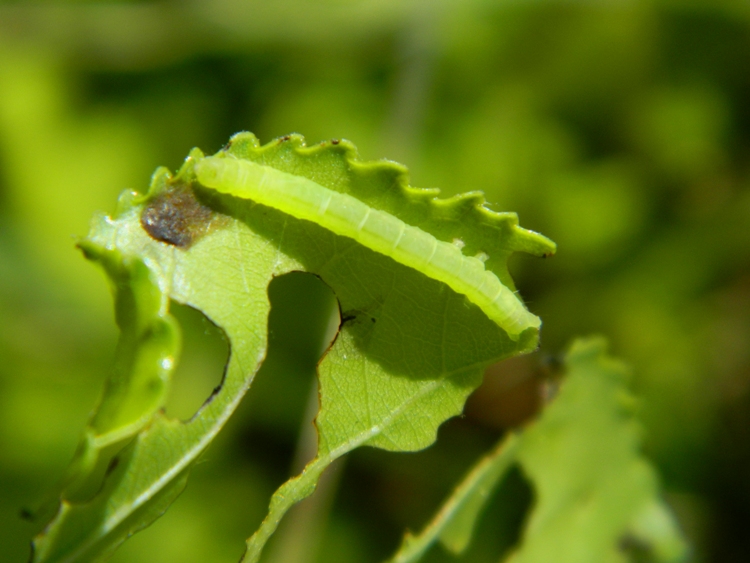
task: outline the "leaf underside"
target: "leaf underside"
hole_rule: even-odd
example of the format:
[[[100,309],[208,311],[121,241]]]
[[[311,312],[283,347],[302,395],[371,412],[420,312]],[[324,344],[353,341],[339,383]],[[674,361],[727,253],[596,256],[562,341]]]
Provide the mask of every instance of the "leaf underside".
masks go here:
[[[657,480],[653,468],[639,452],[640,441],[633,400],[626,387],[627,373],[623,366],[606,355],[606,344],[600,337],[576,340],[564,360],[565,378],[558,393],[539,419],[522,431],[507,436],[471,470],[423,531],[415,536],[408,535],[389,563],[415,563],[437,541],[454,554],[461,554],[469,544],[479,516],[509,468],[518,462],[535,491],[536,501],[528,517],[520,544],[507,559],[508,563],[544,562],[548,561],[578,563],[625,562],[637,554],[646,555],[649,561],[671,563],[684,560],[687,554],[686,546],[669,510],[659,497]]]
[[[334,292],[344,318],[335,342],[319,364],[320,408],[316,422],[319,434],[318,455],[300,476],[287,482],[272,498],[268,517],[249,542],[245,561],[254,561],[286,509],[312,492],[318,476],[334,459],[362,445],[411,452],[433,443],[439,424],[462,410],[465,399],[480,382],[484,367],[501,359],[536,348],[538,333],[529,329],[515,342],[465,298],[440,283],[308,221],[298,220],[268,207],[214,193],[196,184],[192,166],[203,155],[196,149],[174,177],[165,169],[156,170],[148,194],[123,193],[114,217],[98,216],[81,247],[89,258],[102,264],[113,284],[118,322],[122,332],[115,366],[65,482],[59,513],[35,541],[34,561],[92,561],[112,552],[122,541],[157,518],[182,490],[190,468],[234,411],[262,363],[267,348],[268,285],[274,277],[298,270],[319,276]],[[392,162],[359,162],[354,147],[345,140],[307,147],[300,136],[288,136],[261,146],[252,134],[236,135],[225,152],[311,179],[331,189],[345,192],[447,241],[460,237],[468,254],[483,252],[489,256],[486,266],[513,290],[506,258],[517,250],[545,256],[554,252],[554,244],[538,234],[518,228],[516,215],[488,212],[479,193],[438,201],[436,191],[409,188],[405,168]],[[226,334],[232,350],[221,386],[189,421],[169,420],[162,411],[179,351],[179,328],[169,313],[170,300],[199,309]]]
[[[562,563],[625,563],[642,550],[655,561],[672,562],[684,560],[686,547],[666,505],[660,500],[656,473],[652,465],[639,452],[641,429],[635,417],[637,403],[626,387],[628,371],[622,364],[606,355],[606,342],[599,337],[575,341],[565,359],[568,375],[557,398],[544,412],[540,420],[523,433],[518,453],[519,463],[536,490],[536,504],[526,524],[522,543],[508,562],[522,563],[552,560]]]

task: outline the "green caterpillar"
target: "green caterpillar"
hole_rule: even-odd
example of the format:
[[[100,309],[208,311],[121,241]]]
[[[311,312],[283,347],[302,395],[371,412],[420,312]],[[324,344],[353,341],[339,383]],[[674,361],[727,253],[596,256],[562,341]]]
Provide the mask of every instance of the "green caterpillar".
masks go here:
[[[373,208],[353,197],[324,187],[314,181],[250,161],[227,157],[205,157],[196,163],[195,172],[200,183],[221,192],[271,207],[297,218],[311,221],[339,235],[351,238],[369,249],[387,256],[406,266],[414,268],[446,284],[481,308],[489,318],[506,331],[513,340],[518,340],[520,333],[529,328],[539,328],[541,320],[529,312],[513,291],[501,283],[494,273],[485,269],[484,263],[478,258],[465,256],[455,244],[441,241],[419,228],[408,225],[393,215]]]

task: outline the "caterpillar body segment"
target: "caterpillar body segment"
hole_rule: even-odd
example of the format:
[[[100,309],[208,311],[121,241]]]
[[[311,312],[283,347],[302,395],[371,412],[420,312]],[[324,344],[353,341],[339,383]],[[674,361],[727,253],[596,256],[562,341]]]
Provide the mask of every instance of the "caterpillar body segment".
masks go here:
[[[480,307],[491,320],[506,331],[513,340],[517,340],[521,332],[531,327],[540,328],[540,319],[528,311],[513,291],[501,283],[494,273],[485,269],[484,263],[478,258],[465,256],[457,245],[439,240],[416,226],[409,225],[389,213],[370,207],[354,197],[327,188],[307,178],[291,174],[247,160],[225,157],[205,157],[196,163],[195,172],[199,182],[203,185],[221,192],[271,207],[300,219],[312,221],[337,234],[351,238],[371,250],[390,257],[400,263],[423,272],[428,276],[444,283]]]

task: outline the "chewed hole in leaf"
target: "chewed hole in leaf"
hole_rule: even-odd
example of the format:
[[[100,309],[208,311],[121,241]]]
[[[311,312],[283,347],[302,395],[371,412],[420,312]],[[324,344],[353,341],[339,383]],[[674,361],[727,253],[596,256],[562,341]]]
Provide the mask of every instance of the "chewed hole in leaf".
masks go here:
[[[202,204],[196,197],[191,187],[183,184],[179,184],[157,195],[147,203],[141,214],[141,225],[153,239],[175,246],[183,248],[188,248],[208,231],[214,221],[214,213],[209,207]]]
[[[314,391],[317,364],[337,334],[339,321],[337,301],[331,289],[317,277],[307,273],[293,272],[273,279],[268,288],[271,307],[269,318],[269,348],[264,362],[242,407],[250,419],[246,438],[255,445],[247,451],[260,447],[271,452],[285,449],[289,455],[301,428],[313,430],[311,422],[315,412],[309,413],[308,405],[312,394],[317,406],[317,395]],[[285,478],[290,470],[290,458],[285,455],[278,462]],[[261,441],[281,440],[285,443],[257,445]]]
[[[221,384],[229,353],[229,345],[224,331],[211,322],[204,314],[194,308],[172,302],[170,311],[180,324],[183,332],[183,343],[181,355],[174,373],[169,396],[166,403],[166,414],[184,420],[191,418],[202,405]]]

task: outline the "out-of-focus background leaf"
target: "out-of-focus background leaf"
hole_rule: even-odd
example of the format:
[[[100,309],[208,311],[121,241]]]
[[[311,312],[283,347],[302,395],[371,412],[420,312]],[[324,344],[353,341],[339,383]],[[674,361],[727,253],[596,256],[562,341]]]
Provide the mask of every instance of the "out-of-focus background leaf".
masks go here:
[[[534,400],[535,371],[543,354],[557,354],[573,335],[600,331],[611,339],[614,354],[630,362],[645,428],[644,447],[661,472],[666,495],[694,548],[696,561],[748,561],[750,546],[750,254],[750,4],[726,0],[648,1],[351,0],[254,2],[193,0],[186,2],[0,4],[0,542],[0,561],[25,561],[35,525],[17,517],[22,508],[36,508],[63,473],[112,360],[116,335],[109,293],[103,276],[74,250],[75,235],[84,235],[94,210],[113,211],[116,195],[126,187],[144,191],[157,164],[175,168],[192,145],[213,153],[237,130],[252,130],[264,141],[296,130],[310,141],[345,137],[355,141],[365,159],[392,158],[410,166],[413,186],[440,186],[446,194],[482,188],[498,210],[518,210],[523,225],[544,233],[559,244],[558,256],[546,261],[519,256],[511,265],[522,295],[544,322],[541,354],[499,365],[470,403],[466,416],[443,425],[437,445],[415,455],[366,450],[349,455],[320,542],[319,561],[379,561],[395,550],[405,526],[418,530],[464,472]],[[154,558],[165,562],[234,561],[241,555],[244,538],[259,524],[272,491],[288,477],[320,349],[328,291],[299,274],[274,282],[271,356],[237,416],[193,472],[188,488],[163,519],[125,544],[113,559],[120,563]],[[176,311],[185,329],[185,352],[168,412],[188,418],[220,380],[227,344],[194,310]],[[497,561],[514,540],[531,495],[528,487],[516,473],[492,501],[464,561]],[[426,561],[451,561],[450,556],[433,549]]]

